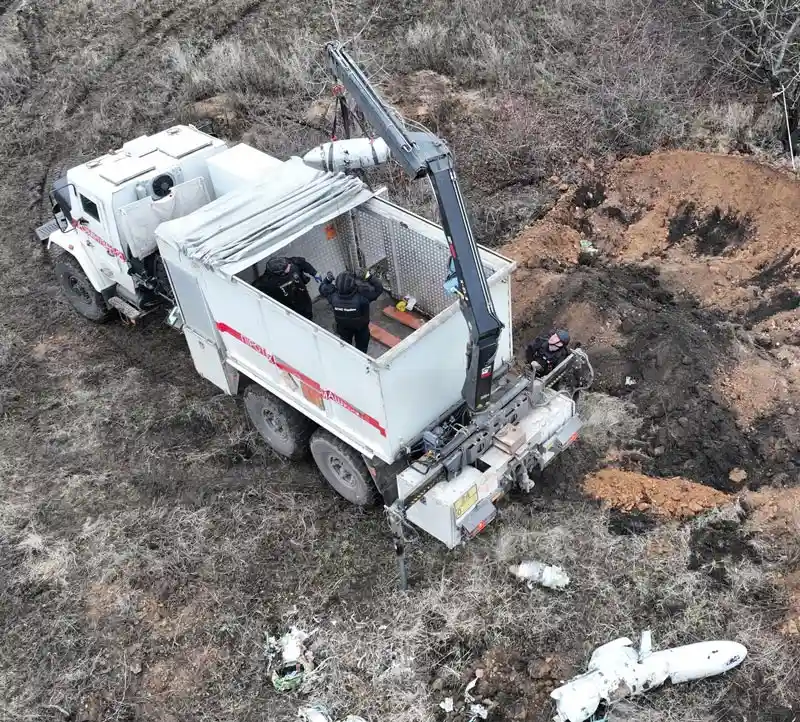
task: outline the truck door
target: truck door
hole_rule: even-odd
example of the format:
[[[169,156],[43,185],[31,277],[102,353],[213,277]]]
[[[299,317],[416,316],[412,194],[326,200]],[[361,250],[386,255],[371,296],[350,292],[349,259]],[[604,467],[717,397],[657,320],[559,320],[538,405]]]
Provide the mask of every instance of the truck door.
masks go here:
[[[116,244],[108,225],[111,217],[102,204],[85,193],[75,189],[72,207],[73,222],[82,243],[102,274],[116,282],[127,287],[131,286],[130,279],[127,273],[128,267],[126,256]]]

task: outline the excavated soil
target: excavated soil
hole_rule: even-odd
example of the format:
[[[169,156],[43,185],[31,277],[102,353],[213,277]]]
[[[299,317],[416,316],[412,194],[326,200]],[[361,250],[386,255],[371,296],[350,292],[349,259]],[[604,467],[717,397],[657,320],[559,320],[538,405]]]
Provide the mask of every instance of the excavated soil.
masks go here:
[[[610,199],[605,203],[636,219],[606,252],[609,256],[622,261],[649,262],[658,267],[670,286],[685,289],[700,299],[702,305],[731,311],[755,322],[765,321],[777,311],[794,311],[793,319],[800,319],[800,197],[796,180],[784,173],[739,157],[711,155],[693,152],[673,152],[622,161],[606,181]]]
[[[665,518],[688,518],[726,503],[730,499],[729,495],[679,477],[665,478],[655,478],[632,472],[610,468],[606,468],[589,475],[583,480],[583,488],[587,495],[602,502],[612,508],[629,512],[642,512]]]
[[[455,720],[468,720],[474,717],[463,697],[463,690],[473,680],[478,679],[470,693],[477,703],[482,703],[487,709],[490,720],[510,720],[525,722],[541,719],[543,710],[549,707],[549,694],[564,681],[576,673],[558,654],[542,656],[541,649],[527,653],[502,647],[491,647],[477,661],[466,668],[458,686],[454,691],[454,713],[448,717]]]
[[[513,289],[515,327],[520,355],[525,342],[555,326],[565,326],[588,351],[596,372],[594,389],[633,402],[643,420],[639,432],[606,458],[579,457],[577,469],[556,466],[550,483],[566,493],[576,478],[613,460],[627,470],[655,477],[680,477],[724,492],[800,483],[800,191],[797,181],[789,175],[742,158],[690,152],[667,152],[623,161],[606,173],[597,170],[583,185],[565,190],[549,214],[500,249],[519,264]]]
[[[748,518],[747,525],[750,530],[769,536],[781,538],[785,540],[800,540],[800,488],[791,488],[789,489],[764,489],[744,495],[743,502],[750,513]]]

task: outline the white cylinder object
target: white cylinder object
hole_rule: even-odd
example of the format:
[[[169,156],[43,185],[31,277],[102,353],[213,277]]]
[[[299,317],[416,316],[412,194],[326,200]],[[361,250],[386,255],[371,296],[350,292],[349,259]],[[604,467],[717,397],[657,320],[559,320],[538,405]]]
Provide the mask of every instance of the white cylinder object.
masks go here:
[[[556,589],[565,587],[569,585],[570,580],[568,576],[562,568],[555,566],[550,566],[538,561],[525,561],[516,566],[509,567],[510,572],[519,578],[527,581],[540,584],[543,586]]]
[[[355,139],[338,140],[325,143],[312,149],[302,157],[305,164],[317,169],[329,172],[337,172],[374,167],[387,162],[391,155],[389,148],[382,138],[353,138]]]

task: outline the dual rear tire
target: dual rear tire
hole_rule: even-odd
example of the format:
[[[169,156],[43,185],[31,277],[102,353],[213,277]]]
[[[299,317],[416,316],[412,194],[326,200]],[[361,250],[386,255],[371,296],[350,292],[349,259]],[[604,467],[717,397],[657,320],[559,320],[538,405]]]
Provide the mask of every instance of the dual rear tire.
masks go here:
[[[257,431],[264,440],[278,455],[291,460],[299,460],[307,457],[309,452],[323,477],[334,490],[352,504],[359,506],[373,505],[377,500],[377,491],[361,454],[326,430],[320,428],[300,412],[258,385],[254,383],[246,387],[243,395],[246,412]]]

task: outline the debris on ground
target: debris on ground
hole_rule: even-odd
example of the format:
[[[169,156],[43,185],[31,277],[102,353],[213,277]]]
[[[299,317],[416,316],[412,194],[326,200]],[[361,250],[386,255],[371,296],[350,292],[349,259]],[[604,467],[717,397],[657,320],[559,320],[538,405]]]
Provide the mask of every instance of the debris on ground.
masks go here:
[[[743,484],[747,477],[747,472],[740,468],[735,468],[731,470],[728,476],[730,481],[736,484]]]
[[[680,477],[664,478],[656,478],[633,472],[612,468],[606,468],[590,474],[584,479],[583,486],[585,493],[613,508],[628,512],[639,511],[666,518],[688,518],[731,501],[729,495],[704,485],[692,482]]]
[[[466,687],[464,691],[464,696],[467,703],[472,703],[475,699],[471,693],[477,684],[480,676],[476,674],[476,677],[469,682]]]
[[[298,709],[298,717],[306,722],[334,722],[332,717],[326,708],[322,705],[317,704],[312,706],[305,706]],[[337,722],[367,722],[361,716],[350,714]]]
[[[556,701],[557,711],[554,722],[583,722],[593,717],[599,709],[611,705],[624,698],[638,696],[669,681],[673,684],[719,675],[739,665],[747,655],[747,649],[741,644],[731,641],[716,641],[696,643],[655,652],[652,651],[650,630],[643,632],[638,650],[634,649],[633,642],[627,638],[616,639],[595,649],[589,661],[587,672],[576,677],[554,690],[550,696]]]
[[[486,706],[479,704],[471,704],[469,710],[472,716],[472,720],[481,719],[487,719],[489,712]]]
[[[529,589],[532,589],[535,584],[554,589],[562,589],[569,585],[570,581],[569,577],[561,567],[543,564],[543,562],[532,560],[522,562],[518,565],[511,565],[509,568],[510,573],[522,580],[526,581]]]
[[[312,671],[314,667],[312,651],[306,649],[305,644],[309,634],[292,625],[289,631],[279,638],[268,636],[266,644],[265,655],[272,670],[272,683],[276,690],[281,692],[297,690],[302,684],[308,671]]]
[[[454,708],[454,701],[452,697],[446,697],[443,701],[439,703],[439,707],[447,713],[453,712]]]
[[[472,704],[485,707],[489,719],[529,722],[539,719],[540,710],[550,704],[548,694],[573,673],[573,668],[557,655],[535,656],[524,655],[518,650],[500,646],[490,648],[464,670],[461,678],[466,687],[463,696],[464,704],[456,700],[456,714],[465,722],[483,719],[475,712],[471,711]]]
[[[306,722],[334,722],[326,709],[320,705],[316,705],[314,706],[307,706],[301,707],[298,711],[298,717]]]

